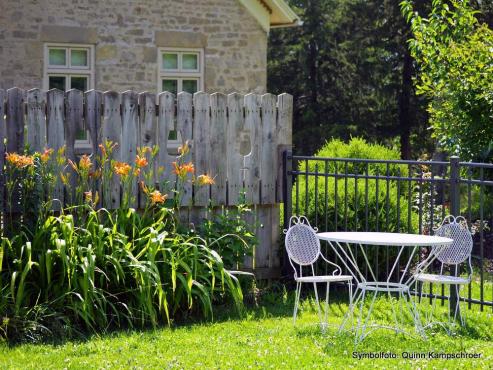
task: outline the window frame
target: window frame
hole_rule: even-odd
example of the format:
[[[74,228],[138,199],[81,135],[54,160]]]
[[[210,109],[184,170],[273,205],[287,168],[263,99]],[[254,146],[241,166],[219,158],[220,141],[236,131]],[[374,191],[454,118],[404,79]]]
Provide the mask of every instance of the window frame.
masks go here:
[[[204,91],[204,85],[205,75],[204,71],[205,67],[204,54],[204,48],[199,48],[159,47],[158,49],[157,82],[157,90],[158,94],[164,91],[162,87],[163,81],[167,79],[173,80],[177,80],[177,93],[182,92],[183,80],[197,80],[197,91]],[[183,54],[197,54],[197,60],[198,66],[197,70],[191,70],[183,69],[182,66]],[[177,54],[178,69],[168,70],[163,68],[163,53]],[[175,140],[168,140],[168,149],[177,150],[178,146],[181,145],[181,141],[179,137]]]
[[[95,89],[95,49],[94,45],[88,44],[64,43],[54,43],[49,42],[44,43],[43,58],[43,90],[49,90],[49,77],[54,76],[65,77],[65,91],[70,90],[71,80],[72,77],[87,77],[87,90]],[[53,65],[49,65],[49,53],[50,49],[66,49],[66,62],[65,66]],[[85,50],[88,52],[87,61],[88,66],[81,66],[71,67],[71,58],[72,50]],[[76,140],[75,145],[75,149],[88,149],[92,148],[89,135],[87,135],[87,139],[83,140]]]

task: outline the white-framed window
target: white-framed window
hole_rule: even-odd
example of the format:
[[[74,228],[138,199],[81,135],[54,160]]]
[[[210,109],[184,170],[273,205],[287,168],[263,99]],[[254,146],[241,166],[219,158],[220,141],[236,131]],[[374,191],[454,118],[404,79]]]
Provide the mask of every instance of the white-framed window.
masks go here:
[[[65,91],[72,89],[77,89],[82,91],[86,91],[94,88],[95,80],[94,46],[90,45],[55,43],[46,43],[44,46],[44,59],[43,88],[47,90],[55,88]],[[76,139],[76,147],[81,148],[90,147],[89,135],[86,128],[77,132]]]
[[[175,94],[184,91],[192,94],[196,92],[204,90],[204,56],[203,49],[189,48],[170,48],[164,47],[158,49],[158,83],[157,92],[169,91]],[[168,142],[170,148],[176,148],[180,142],[180,138],[175,126],[175,130],[170,130]]]

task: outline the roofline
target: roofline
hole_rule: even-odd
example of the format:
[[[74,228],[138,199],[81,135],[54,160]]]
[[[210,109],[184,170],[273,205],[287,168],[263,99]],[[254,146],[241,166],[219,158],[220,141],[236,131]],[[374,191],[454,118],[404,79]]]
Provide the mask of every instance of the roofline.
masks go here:
[[[268,33],[271,28],[293,27],[301,25],[302,23],[300,19],[284,0],[239,0],[240,3],[244,5],[249,12],[257,19],[263,29]]]
[[[300,26],[302,25],[302,21],[298,16],[284,0],[270,0],[283,14],[287,18],[291,21],[279,23],[270,23],[271,28],[291,27]],[[264,0],[258,0],[263,3],[264,3]]]

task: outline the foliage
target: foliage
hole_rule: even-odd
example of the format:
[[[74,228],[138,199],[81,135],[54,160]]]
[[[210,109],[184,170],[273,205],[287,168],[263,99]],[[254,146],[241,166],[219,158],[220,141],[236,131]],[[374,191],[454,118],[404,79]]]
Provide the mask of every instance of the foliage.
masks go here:
[[[297,154],[309,155],[315,152],[324,142],[332,137],[339,137],[346,140],[352,135],[362,136],[369,140],[391,142],[396,137],[400,138],[402,157],[411,158],[411,148],[414,153],[433,149],[433,144],[426,133],[425,100],[415,95],[411,77],[415,74],[413,61],[407,48],[407,40],[409,36],[409,27],[400,13],[397,0],[290,0],[290,4],[297,12],[303,22],[303,26],[286,29],[273,29],[270,34],[268,57],[268,90],[274,93],[288,92],[294,95],[294,148]]]
[[[312,225],[328,231],[387,231],[391,232],[406,231],[413,232],[417,230],[417,217],[410,207],[407,195],[407,187],[392,180],[355,178],[354,175],[385,176],[400,176],[408,172],[400,165],[373,164],[355,163],[340,161],[310,161],[308,168],[310,173],[318,172],[321,176],[309,176],[308,179],[303,175],[307,168],[305,161],[301,161],[298,166],[298,171],[303,174],[298,175],[293,190],[293,213],[298,209],[299,213],[307,216]],[[368,144],[363,139],[353,138],[348,144],[336,139],[327,142],[315,155],[316,157],[335,158],[394,159],[400,157],[397,151],[375,144]],[[381,255],[374,254],[372,258],[382,264],[386,262],[388,250],[380,249]],[[324,177],[324,173],[344,175],[337,179],[333,176]],[[379,271],[385,272],[384,266],[379,266]]]
[[[175,184],[160,184],[160,191],[154,183],[154,158],[158,148],[140,148],[134,163],[117,162],[112,159],[114,144],[107,142],[101,145],[101,157],[93,159],[84,155],[78,162],[69,160],[65,162],[63,150],[55,155],[51,152],[28,154],[8,153],[6,164],[8,222],[4,223],[0,249],[0,336],[11,341],[39,340],[48,337],[69,337],[78,332],[99,332],[121,327],[153,327],[164,323],[169,325],[192,315],[207,318],[213,318],[213,303],[230,300],[242,311],[242,293],[239,281],[225,269],[223,258],[211,247],[219,245],[228,260],[232,254],[239,253],[238,246],[222,243],[231,235],[222,235],[220,229],[205,239],[192,233],[180,224],[181,193],[185,183],[192,182],[197,186],[208,186],[214,181],[207,173],[195,177],[193,164],[186,161],[187,143],[174,164]],[[99,198],[98,182],[104,195],[111,194],[108,187],[118,177],[124,191],[120,208],[113,210],[98,207],[99,203],[110,204],[110,197]],[[52,210],[52,205],[60,203],[47,197],[58,183],[64,183],[68,203],[56,212]],[[129,206],[136,203],[137,182],[147,202],[144,210],[138,211]],[[252,237],[240,221],[232,221],[231,225],[239,225],[236,236],[238,244],[243,239],[242,231],[249,241]],[[176,193],[171,204],[167,199],[169,192]]]
[[[240,203],[235,209],[231,209],[224,207],[218,212],[212,209],[209,212],[211,213],[198,228],[199,235],[221,256],[226,268],[231,269],[237,269],[243,263],[245,256],[252,256],[254,247],[259,243],[254,232],[254,224],[247,222],[248,217],[252,218],[252,212],[244,203]]]
[[[433,135],[437,138],[440,145],[449,152],[468,160],[484,161],[490,159],[493,152],[493,132],[491,121],[493,114],[493,55],[491,51],[493,47],[493,31],[485,24],[478,23],[477,14],[468,0],[433,0],[430,14],[426,19],[414,11],[412,1],[405,0],[401,5],[403,12],[411,26],[413,37],[409,44],[410,49],[419,66],[419,78],[415,81],[418,93],[430,98],[428,109]]]

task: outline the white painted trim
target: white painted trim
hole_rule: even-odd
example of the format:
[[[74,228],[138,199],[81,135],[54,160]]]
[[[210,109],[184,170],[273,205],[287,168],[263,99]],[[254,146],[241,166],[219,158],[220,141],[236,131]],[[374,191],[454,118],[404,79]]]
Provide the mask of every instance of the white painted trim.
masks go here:
[[[94,45],[88,44],[56,43],[47,42],[44,44],[43,57],[43,90],[48,90],[49,86],[49,75],[57,75],[65,77],[65,91],[69,90],[71,77],[88,77],[87,90],[95,89],[95,49]],[[62,48],[66,49],[66,63],[65,67],[57,66],[49,66],[49,48]],[[83,49],[88,51],[88,67],[70,67],[71,49],[79,50]],[[75,145],[75,149],[88,149],[92,148],[89,137],[89,135],[86,140],[76,140]]]
[[[300,19],[284,0],[238,0],[252,15],[266,32],[269,32],[270,28],[276,28],[298,26],[302,24]]]
[[[157,80],[157,94],[163,92],[162,87],[162,80],[167,78],[177,80],[177,92],[179,93],[182,89],[182,83],[184,79],[197,80],[199,81],[198,86],[198,91],[205,91],[205,63],[204,48],[195,48],[163,47],[158,47]],[[162,56],[163,52],[178,53],[178,70],[166,70],[162,69]],[[198,69],[195,71],[185,70],[181,70],[182,54],[193,53],[198,55]],[[176,140],[168,140],[168,149],[173,153],[177,152],[178,147],[182,144],[179,138]]]
[[[162,92],[161,84],[161,80],[168,77],[174,79],[198,79],[199,81],[198,91],[204,91],[205,89],[204,85],[205,77],[205,67],[204,50],[201,48],[180,48],[160,47],[158,50],[158,60],[157,83],[157,91],[158,93]],[[181,54],[196,53],[199,55],[198,61],[199,67],[197,71],[180,70],[180,64],[178,70],[169,71],[161,69],[162,63],[162,52],[176,52],[179,56],[179,63],[181,63]],[[180,92],[180,86],[178,86],[178,92]]]
[[[85,75],[89,75],[89,79],[88,90],[95,88],[95,49],[94,45],[88,44],[55,43],[48,42],[44,44],[44,49],[43,53],[44,57],[43,64],[43,89],[47,91],[49,86],[48,81],[48,73],[52,74],[69,75],[74,74]],[[89,65],[87,68],[75,68],[69,67],[70,63],[70,49],[86,49],[89,53],[88,59]],[[54,47],[65,48],[68,50],[66,62],[66,67],[51,67],[48,65],[49,61],[49,49]]]

